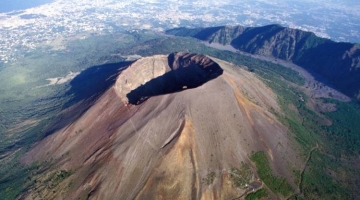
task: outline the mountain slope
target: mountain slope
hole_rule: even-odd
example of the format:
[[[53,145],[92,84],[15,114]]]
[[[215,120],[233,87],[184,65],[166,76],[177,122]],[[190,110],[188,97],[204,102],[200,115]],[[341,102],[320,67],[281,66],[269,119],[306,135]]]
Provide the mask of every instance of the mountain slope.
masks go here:
[[[341,91],[350,96],[360,99],[360,45],[342,42],[340,43],[334,42],[328,39],[321,38],[312,33],[294,29],[282,27],[278,25],[269,25],[262,27],[254,27],[248,28],[240,26],[232,27],[227,26],[212,28],[205,28],[191,29],[181,28],[169,30],[165,33],[180,36],[188,36],[212,43],[218,43],[226,45],[230,45],[240,50],[245,52],[278,58],[291,61],[313,72],[320,74],[325,78],[333,85]]]
[[[57,199],[178,199],[231,199],[241,196],[246,190],[244,184],[249,184],[259,177],[248,158],[253,152],[264,151],[269,159],[271,168],[275,174],[285,176],[287,181],[295,188],[294,179],[288,170],[299,165],[300,161],[296,157],[292,149],[294,144],[287,135],[287,130],[269,110],[281,112],[274,93],[252,73],[217,59],[195,54],[178,53],[169,55],[159,55],[140,59],[121,72],[114,86],[104,93],[87,112],[71,124],[49,136],[34,147],[22,160],[27,163],[44,163],[50,168],[35,177],[35,187],[30,188],[25,196],[34,198]],[[130,95],[134,90],[136,95]],[[41,183],[48,183],[48,187]]]

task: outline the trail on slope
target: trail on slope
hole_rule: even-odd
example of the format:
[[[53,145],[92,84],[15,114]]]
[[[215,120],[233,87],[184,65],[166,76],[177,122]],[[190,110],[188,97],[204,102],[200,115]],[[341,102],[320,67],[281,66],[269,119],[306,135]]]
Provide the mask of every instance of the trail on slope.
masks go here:
[[[300,194],[302,194],[302,185],[304,174],[307,168],[308,164],[308,163],[310,160],[314,151],[318,149],[319,147],[318,143],[316,143],[316,146],[311,149],[308,156],[306,161],[304,165],[300,175],[300,179],[298,187],[300,191]]]
[[[308,163],[310,160],[314,151],[319,149],[319,145],[320,144],[316,143],[316,146],[315,146],[311,149],[305,162],[300,174],[300,180],[298,184],[298,186],[299,192],[297,192],[288,197],[287,200],[288,200],[295,196],[296,195],[297,195],[301,196],[303,192],[302,189],[303,189],[302,186],[303,181],[304,177],[304,174],[307,168],[308,164]]]

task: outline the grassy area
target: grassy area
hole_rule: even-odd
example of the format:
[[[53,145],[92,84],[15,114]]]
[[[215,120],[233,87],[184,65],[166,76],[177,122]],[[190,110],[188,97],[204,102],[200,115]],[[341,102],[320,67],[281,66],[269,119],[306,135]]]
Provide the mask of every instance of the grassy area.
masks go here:
[[[327,139],[331,141],[334,145],[338,147],[336,152],[338,155],[343,154],[347,155],[354,156],[360,155],[360,125],[359,121],[360,117],[360,107],[359,103],[353,102],[343,102],[335,100],[328,99],[324,99],[324,102],[336,104],[337,110],[333,112],[323,113],[330,118],[333,123],[331,126],[322,126],[322,128],[326,134]]]
[[[350,190],[342,185],[341,181],[335,177],[344,173],[345,168],[343,168],[340,161],[335,158],[329,157],[318,151],[314,151],[310,160],[308,164],[308,168],[304,174],[302,188],[301,188],[306,199],[352,199],[350,194]]]
[[[16,199],[21,192],[26,188],[33,184],[32,179],[32,175],[35,174],[39,173],[41,170],[39,163],[33,163],[32,165],[26,166],[22,164],[17,160],[19,159],[14,159],[7,163],[9,166],[7,173],[3,173],[1,174],[0,185],[0,199]],[[18,155],[22,155],[20,152]]]
[[[215,179],[216,175],[216,173],[214,172],[209,172],[211,173],[207,174],[206,178],[203,178],[203,182],[204,181],[207,186],[208,184],[208,186],[212,184]]]
[[[291,195],[294,191],[294,190],[289,184],[286,179],[282,177],[278,177],[274,175],[273,174],[269,164],[269,162],[264,152],[257,152],[251,156],[251,160],[255,163],[257,168],[257,172],[262,181],[264,182],[271,191],[277,194],[281,194],[282,196],[287,197]]]
[[[255,192],[256,193],[251,193],[246,196],[245,200],[258,200],[265,199],[263,200],[267,199],[268,196],[266,191],[265,189],[261,189]]]
[[[234,168],[236,167],[231,168],[230,173],[230,177],[234,185],[237,187],[244,189],[246,188],[246,184],[249,184],[253,175],[253,174],[248,164],[242,162],[240,168]]]
[[[61,170],[59,171],[57,171],[50,175],[44,182],[48,187],[48,189],[53,189],[64,180],[69,177],[72,173],[71,171]]]
[[[359,177],[359,173],[354,171],[352,167],[340,161],[341,154],[352,155],[356,152],[355,147],[357,143],[352,141],[357,141],[357,134],[349,135],[343,138],[340,133],[344,133],[342,127],[351,127],[352,133],[356,132],[358,124],[353,121],[358,115],[357,105],[352,103],[337,102],[338,112],[321,113],[333,121],[333,125],[329,126],[325,126],[320,124],[324,117],[310,109],[306,106],[307,97],[300,91],[284,82],[265,79],[265,81],[278,95],[278,99],[284,115],[276,114],[281,122],[288,128],[302,148],[301,152],[304,157],[308,154],[311,149],[319,143],[322,149],[314,151],[314,155],[309,161],[308,166],[303,176],[303,181],[301,185],[305,199],[351,199],[346,185],[343,181],[347,180],[353,175]],[[299,173],[298,169],[294,169],[294,175],[299,182]],[[296,106],[296,112],[288,107],[290,104]],[[342,173],[344,177],[333,176],[338,173]],[[329,103],[334,103],[334,100],[325,100]],[[301,101],[299,97],[303,97],[304,101]],[[329,171],[332,171],[333,175],[329,174]]]
[[[280,115],[276,113],[280,121],[287,126],[302,148],[303,156],[308,154],[311,149],[319,143],[321,147],[320,150],[316,150],[313,157],[309,160],[308,167],[304,173],[303,181],[301,185],[305,199],[351,199],[351,195],[345,183],[351,176],[359,177],[360,175],[358,171],[340,160],[343,155],[351,156],[358,155],[359,145],[359,138],[356,130],[360,130],[359,123],[354,122],[360,117],[358,104],[354,103],[339,102],[334,100],[323,100],[327,103],[335,103],[337,106],[337,111],[328,113],[322,113],[323,117],[306,106],[307,97],[300,91],[284,82],[267,79],[265,81],[278,95],[278,99],[284,115]],[[324,116],[331,120],[334,123],[330,126],[321,125],[320,121],[324,120]],[[293,104],[296,108],[296,112],[288,107]],[[295,169],[294,176],[298,177],[299,171]],[[335,174],[341,173],[344,177],[335,176]],[[303,101],[298,97],[303,97]],[[333,175],[329,174],[330,170]]]

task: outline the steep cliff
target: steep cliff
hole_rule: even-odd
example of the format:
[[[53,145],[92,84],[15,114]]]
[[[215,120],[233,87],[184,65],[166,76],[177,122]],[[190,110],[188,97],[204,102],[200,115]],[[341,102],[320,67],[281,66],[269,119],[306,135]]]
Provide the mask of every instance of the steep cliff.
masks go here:
[[[227,26],[212,28],[194,29],[190,31],[186,31],[187,29],[183,28],[173,29],[166,32],[178,36],[188,36],[197,38],[201,40],[213,43],[219,43],[225,45],[230,45],[242,51],[250,53],[273,57],[290,61],[314,73],[320,74],[338,89],[346,94],[359,100],[360,95],[360,45],[341,42],[335,42],[328,39],[317,37],[314,33],[278,26],[280,25],[269,25],[262,27],[244,27],[240,26],[232,27]]]

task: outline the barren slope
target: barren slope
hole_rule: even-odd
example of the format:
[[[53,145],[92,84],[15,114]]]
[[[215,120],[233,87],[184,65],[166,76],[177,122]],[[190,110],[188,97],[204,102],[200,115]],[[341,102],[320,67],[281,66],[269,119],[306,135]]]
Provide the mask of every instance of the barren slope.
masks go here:
[[[48,161],[54,164],[45,174],[38,175],[37,179],[44,181],[54,172],[64,170],[72,174],[51,188],[38,186],[30,189],[27,198],[64,199],[224,199],[230,199],[240,196],[245,190],[235,186],[230,174],[232,168],[239,168],[243,163],[249,163],[249,155],[253,152],[261,150],[267,153],[275,172],[286,176],[291,183],[293,179],[287,171],[287,161],[297,162],[291,149],[286,130],[268,110],[273,109],[279,111],[275,94],[251,73],[222,61],[200,55],[178,53],[167,56],[163,55],[139,59],[119,75],[115,85],[102,95],[94,105],[75,122],[38,143],[23,159],[27,163]],[[251,171],[252,175],[248,182],[256,179],[255,169]]]

